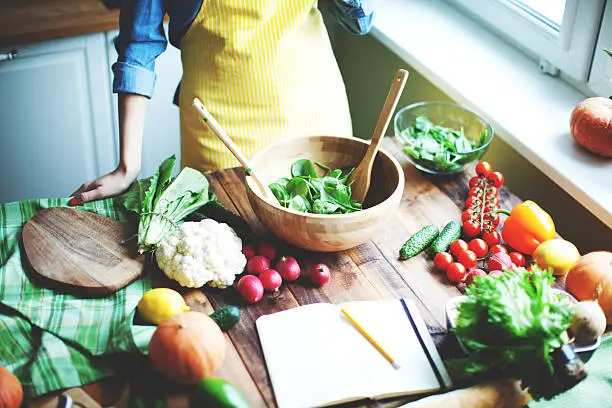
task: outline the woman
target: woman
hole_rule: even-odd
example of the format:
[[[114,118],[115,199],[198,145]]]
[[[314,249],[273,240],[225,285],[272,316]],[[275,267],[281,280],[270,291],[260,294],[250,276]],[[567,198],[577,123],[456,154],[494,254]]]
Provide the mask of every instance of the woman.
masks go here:
[[[246,155],[250,156],[259,148],[279,138],[320,134],[350,136],[352,131],[345,89],[316,0],[124,0],[121,8],[119,37],[116,44],[119,56],[113,67],[114,76],[113,88],[119,95],[120,163],[113,172],[83,184],[73,195],[71,205],[116,195],[126,190],[140,172],[143,127],[147,102],[152,95],[155,81],[154,60],[165,50],[167,43],[163,27],[163,15],[168,12],[170,42],[181,49],[183,76],[180,87],[181,164],[203,171],[239,165],[229,151],[201,121],[191,104],[194,97],[198,97]],[[326,7],[344,28],[355,34],[365,34],[370,30],[373,13],[365,7],[366,0],[321,0],[320,7]]]

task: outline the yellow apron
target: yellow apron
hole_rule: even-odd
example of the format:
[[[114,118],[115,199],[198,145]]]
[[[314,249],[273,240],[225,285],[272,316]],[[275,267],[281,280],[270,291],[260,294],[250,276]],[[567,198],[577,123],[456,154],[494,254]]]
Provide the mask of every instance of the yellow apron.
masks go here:
[[[182,166],[188,166],[203,171],[240,165],[228,150],[199,118],[191,103],[194,97],[199,98],[247,157],[276,139],[309,135],[327,135],[352,136],[352,129],[345,89],[316,0],[203,0],[201,9],[181,42],[183,73],[180,96],[181,142]]]

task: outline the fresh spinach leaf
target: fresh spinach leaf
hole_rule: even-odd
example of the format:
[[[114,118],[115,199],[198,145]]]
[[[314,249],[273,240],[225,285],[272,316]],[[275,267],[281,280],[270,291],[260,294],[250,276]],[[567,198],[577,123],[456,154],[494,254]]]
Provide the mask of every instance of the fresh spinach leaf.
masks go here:
[[[307,159],[300,159],[293,163],[290,169],[292,177],[288,178],[284,177],[269,185],[270,189],[282,206],[299,211],[326,214],[344,213],[362,210],[361,204],[351,199],[351,190],[350,185],[346,184],[349,176],[354,171],[354,167],[343,169],[332,169],[321,163],[314,163],[325,170],[325,176],[319,176],[312,162]]]

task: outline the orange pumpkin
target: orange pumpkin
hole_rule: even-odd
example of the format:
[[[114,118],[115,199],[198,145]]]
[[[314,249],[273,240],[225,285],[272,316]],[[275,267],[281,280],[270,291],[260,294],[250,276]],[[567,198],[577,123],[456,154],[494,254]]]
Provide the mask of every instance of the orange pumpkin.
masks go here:
[[[585,100],[578,104],[574,109],[571,115],[570,124],[571,134],[578,144],[593,152],[606,157],[612,157],[612,121],[609,120],[612,115],[612,100],[602,97],[593,97]]]
[[[207,314],[191,311],[175,315],[166,319],[159,324],[151,339],[148,347],[150,360],[154,368],[170,379],[181,384],[193,384],[202,379],[211,376],[224,359],[226,350],[226,340],[218,325]]]
[[[5,408],[19,408],[23,400],[23,389],[18,379],[7,369],[1,366],[0,367],[0,407]]]
[[[602,251],[596,251],[585,254],[570,270],[567,275],[565,284],[567,291],[579,300],[593,300],[596,296],[598,302],[603,310],[608,324],[612,324],[612,252]]]

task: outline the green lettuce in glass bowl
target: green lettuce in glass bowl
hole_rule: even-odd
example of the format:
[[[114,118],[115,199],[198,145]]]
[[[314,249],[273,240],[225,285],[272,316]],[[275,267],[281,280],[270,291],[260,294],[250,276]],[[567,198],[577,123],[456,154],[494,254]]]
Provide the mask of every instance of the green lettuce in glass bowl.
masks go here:
[[[395,135],[402,141],[404,151],[409,161],[417,168],[427,173],[443,175],[456,173],[462,171],[465,165],[480,159],[487,150],[494,136],[494,132],[490,123],[481,116],[470,110],[457,104],[444,102],[420,102],[400,109],[396,114],[394,120]]]

